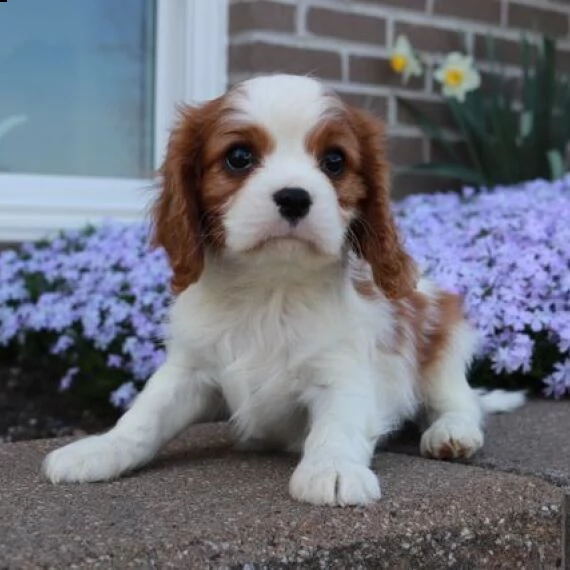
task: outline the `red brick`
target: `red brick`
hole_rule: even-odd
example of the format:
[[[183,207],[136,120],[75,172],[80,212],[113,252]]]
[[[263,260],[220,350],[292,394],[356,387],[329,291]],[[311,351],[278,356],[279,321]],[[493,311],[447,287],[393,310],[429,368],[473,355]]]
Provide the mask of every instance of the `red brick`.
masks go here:
[[[457,161],[450,156],[446,149],[439,143],[431,140],[430,145],[430,162],[437,163],[453,163]],[[459,164],[469,166],[470,162],[468,150],[466,143],[461,141],[454,142],[450,143],[453,150],[457,155],[460,160]]]
[[[350,13],[345,13],[333,10],[313,7],[309,11],[307,15],[307,30],[316,35],[379,45],[384,45],[386,40],[386,21],[382,18],[373,17]]]
[[[438,28],[422,25],[401,22],[397,22],[395,26],[395,32],[396,36],[402,34],[407,36],[414,48],[430,52],[443,53],[448,53],[452,51],[464,51],[464,45],[463,37],[459,31]]]
[[[494,38],[493,41],[494,56],[496,60],[506,63],[515,64],[520,63],[521,52],[520,51],[520,43],[516,41]],[[487,61],[491,58],[488,57],[489,39],[485,36],[475,35],[474,54],[477,60]]]
[[[522,91],[522,77],[505,77],[497,73],[482,71],[481,74],[481,85],[480,89],[485,93],[492,93],[496,92],[498,88],[497,85],[502,78],[502,85],[499,90],[512,99],[520,99]]]
[[[349,62],[349,80],[360,83],[371,84],[379,86],[402,86],[401,76],[393,72],[387,59],[365,56],[351,56]],[[424,86],[424,78],[412,77],[405,87],[412,89],[422,89]]]
[[[391,194],[394,199],[401,199],[410,194],[427,193],[431,193],[443,191],[457,190],[461,187],[461,183],[456,180],[431,175],[421,174],[403,173],[395,171],[392,178],[392,187]]]
[[[259,42],[255,42],[246,45],[230,46],[229,55],[229,68],[231,73],[245,72],[249,73],[270,72],[281,72],[297,74],[311,74],[324,79],[341,79],[341,60],[339,54],[331,51],[307,49]]]
[[[508,23],[510,27],[515,27],[530,30],[536,32],[548,34],[552,36],[566,36],[569,31],[569,19],[568,14],[564,14],[558,11],[548,10],[547,8],[537,7],[510,2],[508,6]]]
[[[501,7],[500,0],[435,0],[434,9],[434,14],[439,15],[452,16],[468,20],[480,21],[499,25],[501,16]]]
[[[427,6],[425,5],[427,4],[426,0],[359,0],[371,4],[375,4],[379,6],[391,6],[403,9],[419,11],[426,11]],[[464,0],[457,0],[462,1]]]
[[[291,32],[295,31],[295,6],[265,1],[255,1],[257,2],[240,3],[231,5],[229,12],[229,23],[230,33],[235,33],[254,30],[267,30],[283,32]]]
[[[356,93],[339,93],[340,97],[348,104],[366,110],[371,113],[382,118],[386,117],[388,104],[386,97],[371,95]]]
[[[494,41],[495,57],[498,61],[515,65],[522,65],[522,54],[520,41],[507,40],[495,37]],[[488,61],[488,40],[486,36],[475,36],[475,57],[481,61]],[[567,73],[570,72],[570,51],[563,49],[558,45],[556,55],[558,69]]]
[[[410,166],[415,165],[424,161],[423,154],[423,139],[419,137],[405,137],[391,136],[387,138],[387,155],[388,159],[393,165],[402,166]]]
[[[445,128],[452,129],[456,127],[451,111],[445,102],[419,101],[414,99],[409,101],[420,111],[425,114],[427,118],[439,126]],[[397,99],[397,122],[401,124],[418,126],[403,105],[402,106]]]

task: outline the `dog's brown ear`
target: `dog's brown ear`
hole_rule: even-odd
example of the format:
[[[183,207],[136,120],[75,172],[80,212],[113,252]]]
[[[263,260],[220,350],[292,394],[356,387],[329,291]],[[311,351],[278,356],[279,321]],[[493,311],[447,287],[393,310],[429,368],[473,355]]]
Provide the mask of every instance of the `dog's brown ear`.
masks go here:
[[[153,245],[164,247],[173,271],[171,286],[174,293],[179,293],[198,280],[204,268],[204,249],[200,224],[201,144],[203,125],[203,112],[201,107],[185,107],[180,109],[180,114],[178,122],[170,136],[165,159],[161,168],[162,186],[161,191],[153,206],[152,215],[154,226]]]
[[[404,249],[391,211],[389,191],[389,166],[385,157],[384,129],[381,122],[363,111],[351,108],[351,118],[360,143],[361,163],[361,175],[366,185],[366,193],[360,204],[359,216],[354,222],[351,228],[352,245],[356,254],[362,257],[370,264],[376,285],[381,288],[388,298],[395,299],[406,296],[415,288],[417,280],[417,271],[413,261]]]

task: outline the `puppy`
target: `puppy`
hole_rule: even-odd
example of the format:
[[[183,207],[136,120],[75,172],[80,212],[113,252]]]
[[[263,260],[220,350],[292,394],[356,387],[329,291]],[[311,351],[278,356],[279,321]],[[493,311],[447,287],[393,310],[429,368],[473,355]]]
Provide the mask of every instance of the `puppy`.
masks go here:
[[[153,209],[155,243],[165,248],[173,270],[172,287],[176,296],[170,312],[167,358],[126,413],[111,431],[75,442],[49,454],[44,463],[44,473],[53,483],[109,480],[148,463],[163,446],[189,424],[229,418],[240,442],[301,452],[301,458],[290,480],[289,491],[295,499],[318,505],[363,505],[377,500],[381,494],[378,478],[369,467],[376,442],[423,409],[430,424],[420,441],[422,455],[438,458],[469,457],[483,445],[483,401],[467,383],[465,372],[477,342],[476,334],[463,317],[460,299],[421,279],[403,246],[391,214],[382,123],[347,104],[319,82],[309,77],[275,75],[251,79],[232,88],[226,95],[198,107],[184,108],[170,139],[162,172],[162,188]],[[497,408],[509,409],[520,403],[520,394],[503,400]]]

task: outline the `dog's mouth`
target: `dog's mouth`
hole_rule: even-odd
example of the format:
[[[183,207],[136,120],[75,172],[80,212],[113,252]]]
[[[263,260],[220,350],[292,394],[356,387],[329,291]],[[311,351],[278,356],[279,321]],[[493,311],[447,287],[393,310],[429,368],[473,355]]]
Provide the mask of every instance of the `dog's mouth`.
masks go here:
[[[283,254],[290,255],[296,253],[320,253],[320,250],[314,241],[294,234],[287,234],[289,235],[270,236],[261,240],[253,247],[248,250],[251,254],[262,251],[270,251],[276,254]]]

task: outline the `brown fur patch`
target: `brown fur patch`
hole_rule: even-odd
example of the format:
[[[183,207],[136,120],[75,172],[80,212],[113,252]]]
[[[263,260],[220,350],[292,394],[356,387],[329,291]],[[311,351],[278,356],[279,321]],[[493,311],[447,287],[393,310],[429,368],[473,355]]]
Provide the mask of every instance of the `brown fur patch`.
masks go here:
[[[365,195],[366,189],[359,173],[361,169],[361,159],[358,139],[345,116],[324,117],[308,135],[306,145],[308,150],[315,158],[318,164],[326,153],[336,148],[344,154],[346,162],[345,170],[340,176],[330,179],[337,193],[339,205],[345,209],[354,209]]]
[[[425,377],[432,367],[437,364],[448,346],[455,328],[464,318],[461,297],[444,291],[437,292],[434,296],[429,296],[419,291],[415,290],[407,296],[394,302],[396,320],[392,346],[393,351],[401,353],[405,352],[411,341],[413,348],[416,362],[421,376]],[[380,291],[372,280],[354,276],[352,283],[357,293],[364,298],[374,301],[380,299]]]
[[[163,246],[169,258],[173,270],[172,287],[174,293],[179,293],[198,280],[204,265],[204,248],[207,246],[214,250],[222,248],[225,240],[222,222],[222,216],[230,199],[239,189],[252,170],[242,173],[230,172],[225,165],[225,155],[230,148],[237,144],[247,145],[259,161],[271,150],[273,143],[268,133],[259,126],[244,124],[232,118],[231,96],[226,95],[198,107],[183,107],[180,111],[179,120],[170,137],[165,160],[161,169],[162,179],[162,190],[153,208],[154,230],[153,244]]]
[[[245,172],[230,172],[225,165],[225,157],[230,148],[238,144],[247,146],[252,152],[257,162],[261,162],[265,156],[271,152],[274,144],[268,133],[262,128],[258,126],[231,122],[231,120],[220,122],[214,125],[210,133],[205,137],[203,167],[204,171],[201,188],[202,192],[203,230],[208,239],[208,245],[214,249],[221,249],[224,245],[224,233],[222,218],[232,198],[243,185],[244,181],[255,171],[255,167]]]
[[[373,281],[364,279],[359,279],[355,278],[352,281],[354,287],[357,293],[361,296],[371,300],[378,299],[380,295],[378,288]]]
[[[420,292],[416,291],[406,298],[398,301],[396,305],[397,310],[396,351],[405,342],[408,336],[412,337],[416,352],[416,358],[420,372],[423,377],[427,371],[437,363],[448,345],[455,326],[463,319],[462,301],[459,296],[444,292],[440,292],[434,297],[430,297]]]
[[[415,289],[417,275],[414,263],[404,249],[391,211],[389,188],[389,167],[385,157],[384,129],[382,123],[364,111],[348,107],[347,121],[359,142],[360,163],[361,167],[358,173],[366,191],[357,204],[358,216],[350,228],[350,236],[353,249],[358,256],[363,258],[370,264],[376,285],[381,288],[389,299],[405,298]]]
[[[448,345],[455,326],[463,319],[462,300],[459,296],[448,293],[441,292],[435,300],[434,315],[433,320],[435,321],[429,324],[429,329],[425,336],[425,342],[419,360],[423,369],[426,370],[433,366],[437,362]]]
[[[364,111],[345,105],[339,112],[323,119],[308,136],[307,147],[319,162],[327,151],[338,148],[346,155],[346,170],[341,176],[330,179],[337,192],[339,204],[343,211],[351,210],[357,214],[349,229],[348,238],[355,253],[370,264],[375,282],[391,300],[404,297],[414,290],[416,282],[415,265],[403,248],[391,212],[388,183],[389,175],[389,166],[385,158],[384,128],[381,122]],[[354,285],[364,290],[365,284]]]

